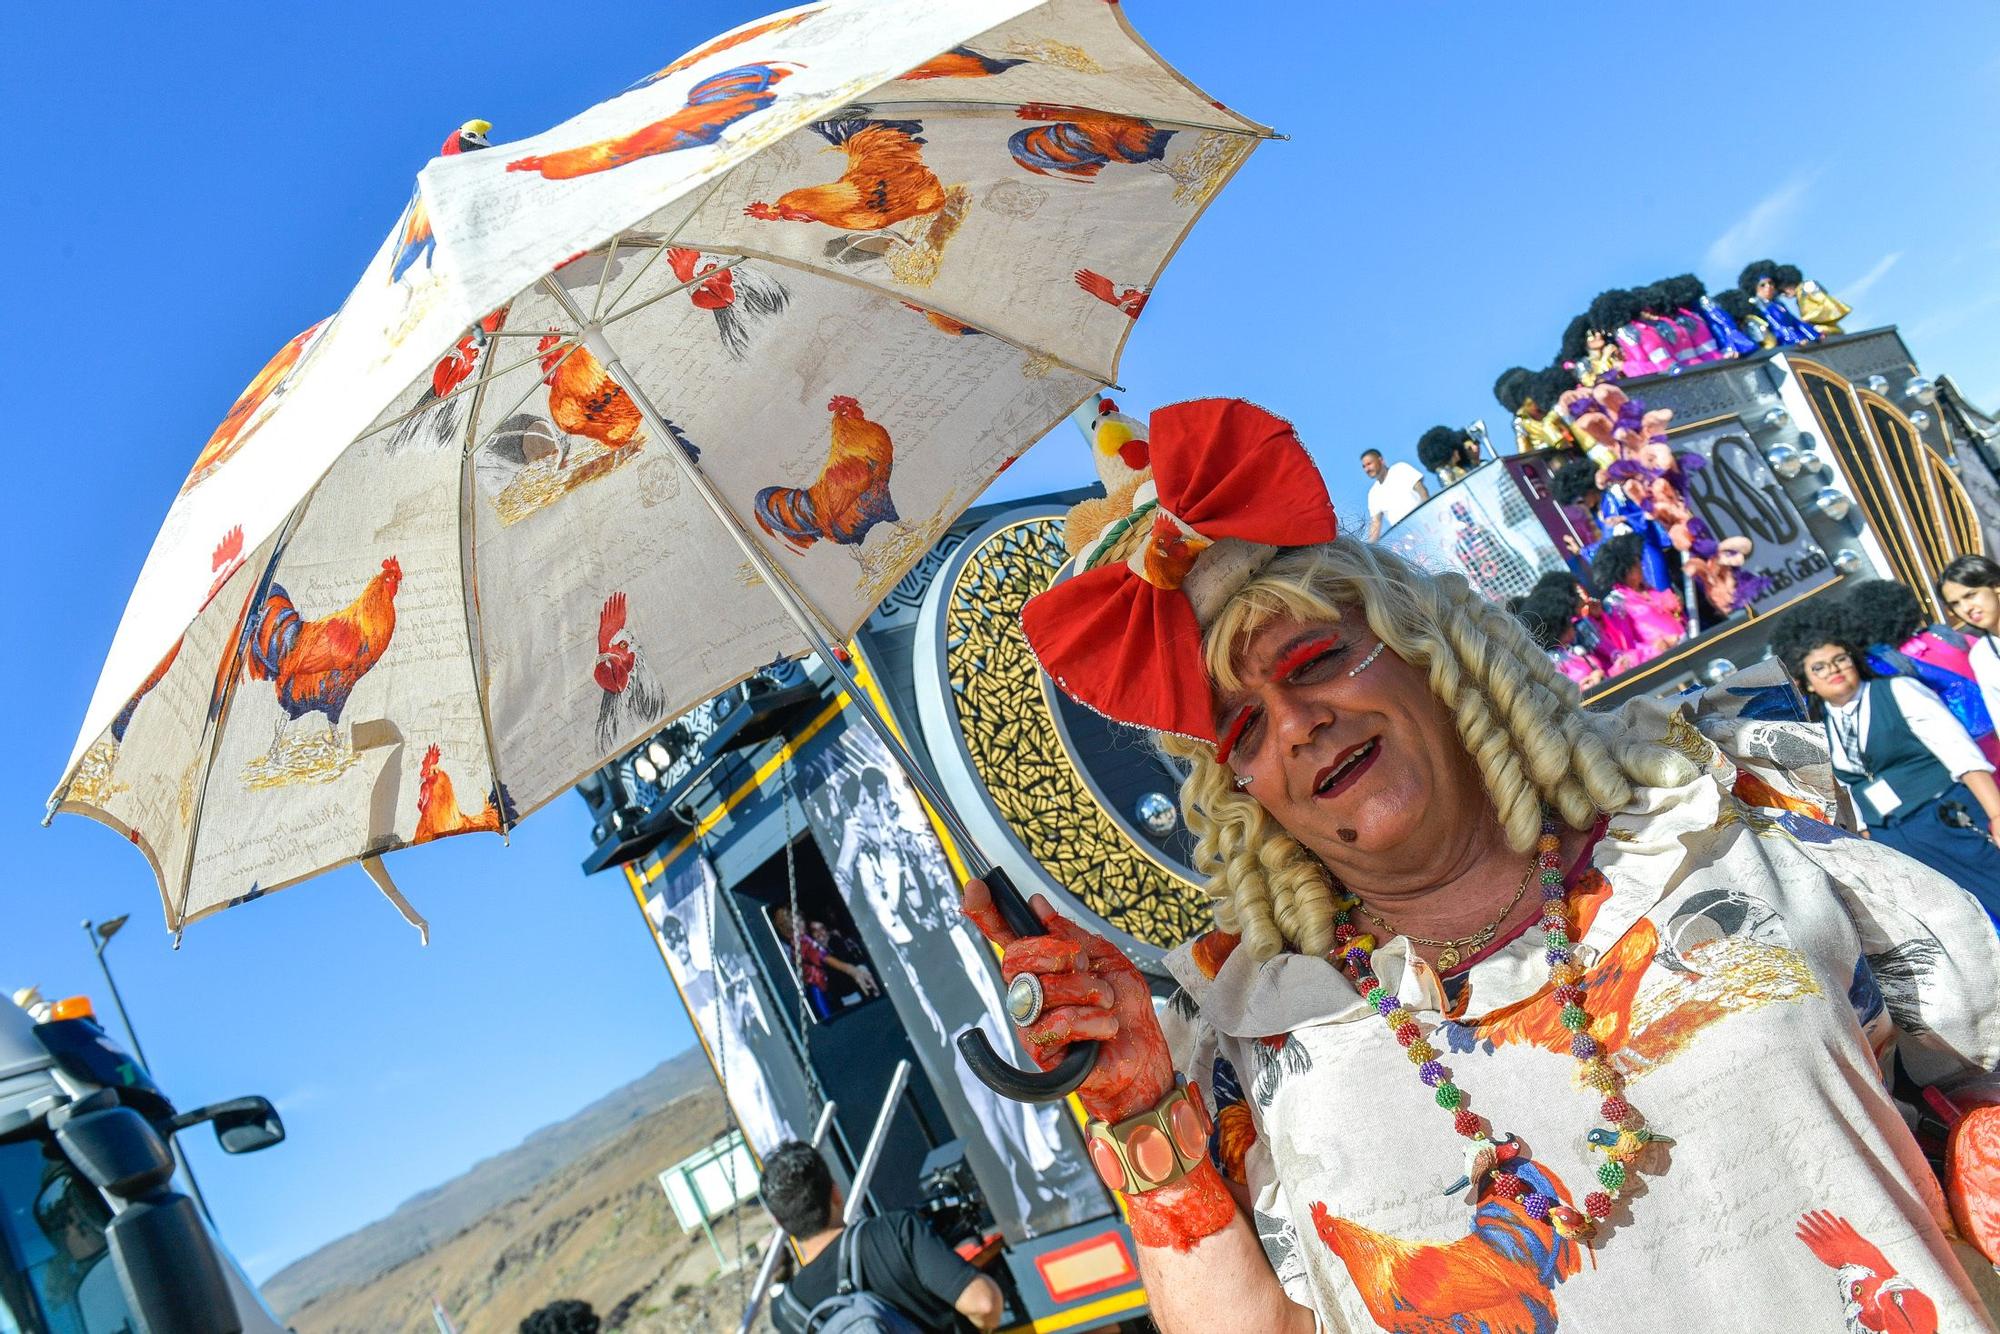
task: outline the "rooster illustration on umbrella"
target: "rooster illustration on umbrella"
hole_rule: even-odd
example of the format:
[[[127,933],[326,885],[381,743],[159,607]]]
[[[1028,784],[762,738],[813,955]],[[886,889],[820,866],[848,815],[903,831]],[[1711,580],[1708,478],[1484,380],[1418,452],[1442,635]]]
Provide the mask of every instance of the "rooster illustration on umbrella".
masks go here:
[[[1175,131],[1161,129],[1144,119],[1084,108],[1024,103],[1016,112],[1021,119],[1052,122],[1017,131],[1008,141],[1014,162],[1031,173],[1086,181],[1095,179],[1105,167],[1115,164],[1148,164],[1161,162]]]
[[[413,845],[454,834],[473,832],[501,832],[504,816],[510,825],[515,814],[503,789],[496,785],[489,793],[484,804],[476,813],[468,814],[459,806],[451,777],[443,768],[440,746],[434,743],[428,747],[422,759],[417,803],[418,819],[411,841]]]
[[[226,656],[209,709],[211,721],[218,716],[231,665],[241,659],[245,681],[269,681],[280,710],[269,755],[252,765],[245,778],[260,786],[306,779],[318,780],[337,776],[354,757],[339,741],[338,724],[355,688],[387,652],[396,630],[395,601],[403,576],[399,559],[389,555],[351,603],[326,616],[307,620],[284,587],[269,577],[284,550],[282,544],[272,557],[263,583],[246,604],[235,638],[236,652]],[[294,738],[293,732],[300,719],[318,713],[326,727],[317,737]]]
[[[666,694],[627,625],[627,595],[621,591],[610,594],[600,611],[597,654],[592,675],[602,692],[597,723],[597,738],[606,752],[645,723],[660,718],[667,706]]]
[[[775,86],[790,74],[790,69],[766,64],[752,64],[731,69],[701,80],[690,89],[683,109],[625,135],[543,155],[531,155],[508,162],[506,171],[533,171],[550,180],[569,179],[611,170],[652,156],[717,143],[723,132],[743,118],[771,106],[776,100]]]
[[[796,551],[803,552],[822,539],[842,545],[859,546],[876,524],[899,519],[889,489],[894,447],[887,429],[867,418],[858,400],[841,394],[831,399],[827,408],[832,414],[830,451],[817,479],[807,487],[769,486],[757,492],[754,505],[755,518],[763,531],[786,541]]]

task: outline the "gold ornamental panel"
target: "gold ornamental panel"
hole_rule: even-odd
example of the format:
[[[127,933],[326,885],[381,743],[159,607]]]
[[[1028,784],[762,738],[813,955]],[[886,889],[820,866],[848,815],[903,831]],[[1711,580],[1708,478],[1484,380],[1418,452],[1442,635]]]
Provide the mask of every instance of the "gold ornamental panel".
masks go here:
[[[1825,367],[1802,357],[1790,357],[1789,362],[1812,407],[1825,445],[1832,451],[1875,538],[1889,559],[1888,577],[1909,585],[1933,617],[1939,615],[1932,592],[1926,540],[1917,531],[1919,521],[1911,506],[1912,493],[1900,483],[1864,417],[1853,384]]]
[[[1201,890],[1119,826],[1077,769],[1043,689],[1042,674],[1019,625],[1024,602],[1050,585],[1065,560],[1061,517],[1039,517],[997,529],[963,562],[944,607],[945,665],[959,726],[973,766],[992,804],[1028,852],[1079,902],[1113,926],[1164,950],[1213,925]]]

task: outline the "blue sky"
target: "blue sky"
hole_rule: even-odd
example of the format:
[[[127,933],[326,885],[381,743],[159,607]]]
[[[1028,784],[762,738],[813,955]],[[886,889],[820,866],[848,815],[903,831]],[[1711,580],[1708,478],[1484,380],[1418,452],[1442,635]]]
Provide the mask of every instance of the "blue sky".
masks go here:
[[[692,1039],[622,880],[579,875],[588,835],[580,801],[556,802],[503,847],[471,838],[397,855],[398,881],[434,924],[428,951],[358,873],[339,873],[194,926],[175,955],[143,860],[106,830],[77,819],[37,828],[132,580],[191,457],[271,348],[336,306],[408,197],[411,177],[452,126],[483,115],[504,141],[543,129],[766,5],[487,4],[445,9],[373,4],[13,5],[0,14],[0,119],[12,132],[0,212],[17,317],[5,370],[19,503],[5,528],[15,649],[0,658],[8,746],[0,774],[0,985],[102,993],[78,921],[133,914],[110,954],[160,1077],[185,1104],[258,1090],[278,1100],[293,1139],[265,1155],[229,1160],[198,1139],[193,1156],[228,1239],[259,1277],[651,1067]],[[1343,511],[1359,508],[1361,448],[1408,456],[1425,426],[1501,416],[1488,387],[1507,364],[1547,362],[1565,320],[1597,291],[1692,268],[1718,286],[1760,255],[1797,263],[1857,309],[1851,328],[1898,323],[1926,371],[1952,373],[1986,407],[2000,402],[2000,181],[1985,165],[2000,132],[2000,10],[1967,2],[1926,7],[1921,23],[1845,2],[1666,10],[1592,34],[1557,19],[1610,11],[1539,7],[1531,20],[1489,6],[1236,0],[1225,12],[1187,0],[1128,0],[1139,31],[1211,93],[1293,136],[1263,148],[1195,231],[1140,321],[1122,366],[1130,408],[1208,393],[1242,394],[1292,418],[1322,461]],[[1026,494],[1087,479],[1074,435],[1061,434],[1006,474],[1004,495]]]

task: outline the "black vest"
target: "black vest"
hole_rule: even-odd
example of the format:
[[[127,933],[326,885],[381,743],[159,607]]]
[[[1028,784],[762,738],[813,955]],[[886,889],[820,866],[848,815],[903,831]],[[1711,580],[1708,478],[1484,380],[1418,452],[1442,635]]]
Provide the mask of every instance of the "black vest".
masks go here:
[[[1836,775],[1849,787],[1868,825],[1894,825],[1924,803],[1949,792],[1955,781],[1947,768],[1914,734],[1897,703],[1888,678],[1866,680],[1868,724],[1866,742],[1859,748],[1866,773],[1835,766]],[[1866,795],[1870,781],[1884,779],[1900,802],[1893,810],[1877,810]],[[1830,711],[1825,725],[1831,735],[1835,730]],[[1843,745],[1852,739],[1842,736]]]

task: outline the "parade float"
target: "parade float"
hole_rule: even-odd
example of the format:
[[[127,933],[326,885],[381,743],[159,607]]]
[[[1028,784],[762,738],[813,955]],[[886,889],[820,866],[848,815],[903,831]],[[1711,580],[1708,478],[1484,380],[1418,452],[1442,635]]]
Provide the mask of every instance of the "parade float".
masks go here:
[[[1145,1309],[1128,1236],[1086,1161],[1072,1108],[1015,1104],[987,1092],[955,1058],[954,1036],[976,1026],[1009,1051],[994,956],[949,908],[964,868],[953,844],[823,672],[810,662],[775,667],[690,714],[579,787],[596,821],[587,871],[621,871],[753,1149],[803,1135],[824,1102],[835,1102],[834,1157],[851,1169],[892,1066],[915,1064],[871,1193],[880,1207],[923,1207],[963,1246],[991,1257],[1022,1319],[1041,1329],[1107,1326]],[[1592,558],[1608,536],[1601,493],[1645,499],[1684,624],[1584,685],[1594,702],[1678,691],[1764,657],[1783,618],[1852,580],[1899,579],[1942,621],[1932,588],[1940,568],[2000,532],[1999,429],[1947,381],[1926,378],[1894,327],[1719,357],[1656,375],[1612,377],[1618,392],[1572,397],[1573,416],[1525,404],[1517,452],[1497,456],[1477,423],[1444,486],[1381,539],[1427,566],[1458,569],[1491,600],[1518,601],[1551,578],[1594,588]],[[1091,488],[970,509],[882,602],[849,649],[860,686],[890,715],[973,834],[1019,884],[1115,942],[1167,993],[1162,954],[1208,924],[1172,769],[1140,735],[1068,701],[1040,671],[1019,630],[1020,607],[1063,572],[1065,515]],[[1599,494],[1566,504],[1552,474],[1589,444],[1590,411],[1606,416],[1588,466]],[[1077,420],[1105,456],[1104,413],[1085,407]]]

